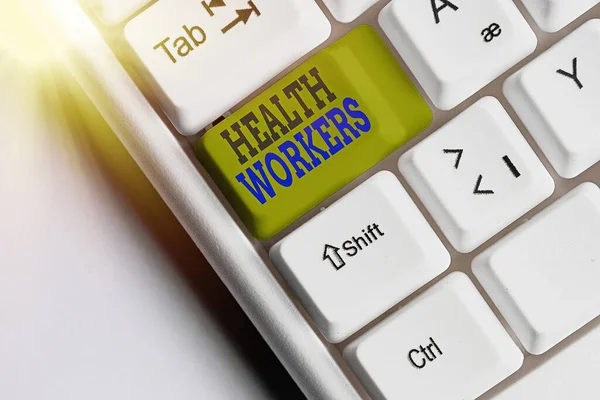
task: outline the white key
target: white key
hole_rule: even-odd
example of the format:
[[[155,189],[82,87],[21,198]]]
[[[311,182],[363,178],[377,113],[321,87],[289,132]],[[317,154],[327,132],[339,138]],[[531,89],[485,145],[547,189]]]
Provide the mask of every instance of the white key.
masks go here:
[[[533,399],[554,400],[577,399],[594,399],[598,397],[598,379],[600,372],[600,327],[596,327],[579,340],[557,353],[549,360],[523,377],[517,382],[493,397],[494,400],[520,400]]]
[[[392,173],[385,171],[377,174],[277,244],[270,250],[271,257],[325,337],[332,342],[342,341],[445,270],[450,264],[449,254],[396,178]]]
[[[378,1],[379,0],[323,0],[326,5],[336,20],[345,23],[351,22],[357,18]]]
[[[345,357],[374,399],[473,400],[519,369],[523,360],[523,355],[465,274],[456,272],[451,274],[399,311],[393,314],[344,350]]]
[[[209,124],[288,66],[328,38],[331,27],[327,19],[315,2],[311,0],[234,0],[216,1],[186,0],[160,0],[126,25],[125,36],[151,75],[157,97],[162,107],[179,132],[186,135],[193,135]]]
[[[528,351],[533,354],[542,354],[588,322],[600,314],[600,190],[595,184],[587,183],[579,186],[533,219],[481,254],[473,262],[473,271]]]
[[[593,20],[588,22],[509,78],[504,85],[504,93],[519,116],[556,170],[562,177],[569,178],[575,177],[595,163],[600,160],[600,136],[597,131],[600,124],[600,76],[600,20]]]
[[[496,98],[488,97],[479,101],[402,156],[399,162],[400,169],[454,247],[460,252],[465,253],[472,251],[551,195],[554,189],[554,182]]]
[[[521,0],[540,28],[547,32],[556,32],[563,28],[594,6],[600,2],[597,0]]]
[[[394,0],[380,13],[379,22],[383,29],[436,106],[443,110],[449,110],[465,100],[535,50],[537,41],[536,37],[512,1],[500,0],[475,1],[469,0]]]
[[[148,4],[150,4],[152,0],[83,0],[84,3],[93,10],[103,24],[113,26],[121,23]]]

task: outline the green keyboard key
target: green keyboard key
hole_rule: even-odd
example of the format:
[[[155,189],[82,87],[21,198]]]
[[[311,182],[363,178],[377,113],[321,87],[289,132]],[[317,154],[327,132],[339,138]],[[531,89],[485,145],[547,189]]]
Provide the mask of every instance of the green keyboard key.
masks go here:
[[[199,139],[196,148],[197,156],[231,203],[252,234],[260,240],[268,239],[381,160],[422,131],[430,124],[432,117],[431,111],[378,35],[370,26],[360,26],[329,47],[321,51],[271,87],[211,129]]]

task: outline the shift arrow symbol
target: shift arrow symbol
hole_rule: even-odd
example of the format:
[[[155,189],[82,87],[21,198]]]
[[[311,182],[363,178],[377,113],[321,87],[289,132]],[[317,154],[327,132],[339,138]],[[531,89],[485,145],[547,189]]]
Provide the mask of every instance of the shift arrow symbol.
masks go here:
[[[337,270],[339,270],[346,265],[345,261],[343,259],[339,254],[340,248],[327,244],[326,244],[324,249],[323,256],[323,260],[329,260],[333,267]]]
[[[483,177],[482,174],[481,176],[480,174],[477,180],[475,188],[473,192],[473,194],[480,195],[489,195],[494,194],[494,191],[492,190],[481,190],[480,187]]]
[[[221,30],[224,34],[226,33],[240,23],[246,24],[249,20],[252,14],[254,13],[258,16],[261,16],[260,11],[256,7],[252,1],[249,1],[248,4],[251,8],[243,9],[237,9],[236,12],[238,17],[225,27]]]

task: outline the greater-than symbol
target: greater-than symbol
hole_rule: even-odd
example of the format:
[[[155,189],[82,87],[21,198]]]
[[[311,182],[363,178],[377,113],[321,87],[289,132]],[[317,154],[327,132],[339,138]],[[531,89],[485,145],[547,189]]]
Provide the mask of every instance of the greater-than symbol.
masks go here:
[[[446,154],[457,154],[456,159],[454,167],[456,169],[458,169],[463,153],[463,149],[445,149],[442,151]]]
[[[258,16],[262,15],[253,2],[253,1],[249,0],[248,4],[250,8],[244,9],[237,9],[236,12],[238,17],[229,24],[222,29],[223,35],[240,23],[247,24],[252,14],[254,13]]]
[[[477,180],[473,194],[478,195],[493,195],[495,191],[491,190],[484,190],[480,189],[480,188],[483,178],[482,174],[481,176],[480,174]]]
[[[205,2],[207,1],[202,1],[202,4],[208,13],[211,17],[214,16],[214,11],[213,13],[212,8],[225,7],[226,5],[225,1],[223,0],[211,0],[210,3]]]
[[[323,261],[329,260],[332,266],[337,270],[339,270],[344,267],[346,263],[340,254],[339,255],[340,248],[327,244],[326,244],[324,249],[323,256]]]

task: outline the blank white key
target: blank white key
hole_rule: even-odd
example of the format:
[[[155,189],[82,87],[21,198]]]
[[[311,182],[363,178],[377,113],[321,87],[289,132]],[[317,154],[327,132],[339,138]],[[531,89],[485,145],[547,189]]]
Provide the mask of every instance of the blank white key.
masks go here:
[[[325,4],[336,19],[341,22],[346,23],[353,21],[362,14],[370,7],[375,4],[378,0],[323,0]]]
[[[125,36],[150,74],[157,97],[170,120],[181,133],[187,135],[195,134],[295,61],[328,38],[331,27],[327,19],[315,2],[310,0],[226,0],[222,1],[180,0],[160,0],[126,25]]]
[[[521,0],[540,28],[547,32],[556,32],[563,28],[594,6],[600,2],[597,0]]]
[[[534,34],[512,1],[500,0],[475,1],[469,0],[393,0],[380,14],[379,21],[384,31],[417,78],[435,105],[442,110],[449,110],[465,100],[535,50],[537,40]]]
[[[495,400],[517,400],[540,399],[546,400],[585,399],[594,399],[598,397],[598,379],[600,372],[600,327],[596,327],[579,340],[557,353],[549,360],[526,375],[493,398]]]
[[[392,172],[383,171],[378,173],[270,249],[271,257],[325,337],[332,342],[342,341],[445,270],[450,264],[449,254]]]
[[[400,169],[450,241],[459,252],[470,252],[551,195],[554,189],[554,182],[496,98],[485,97],[403,155],[399,162]]]
[[[575,189],[533,219],[481,254],[473,262],[473,271],[528,351],[533,354],[543,353],[600,314],[600,189],[592,183],[585,183]]]
[[[83,0],[83,3],[90,7],[105,25],[115,25],[121,23],[148,4],[150,4],[152,0]]]
[[[565,178],[573,178],[600,160],[600,136],[597,131],[600,123],[600,73],[600,20],[593,20],[586,23],[525,67],[506,80],[504,87],[504,93],[517,113],[558,173]]]
[[[391,315],[379,325],[350,345],[343,353],[374,399],[473,400],[519,369],[523,360],[523,355],[507,333],[466,275],[456,272],[451,274],[401,310]]]

